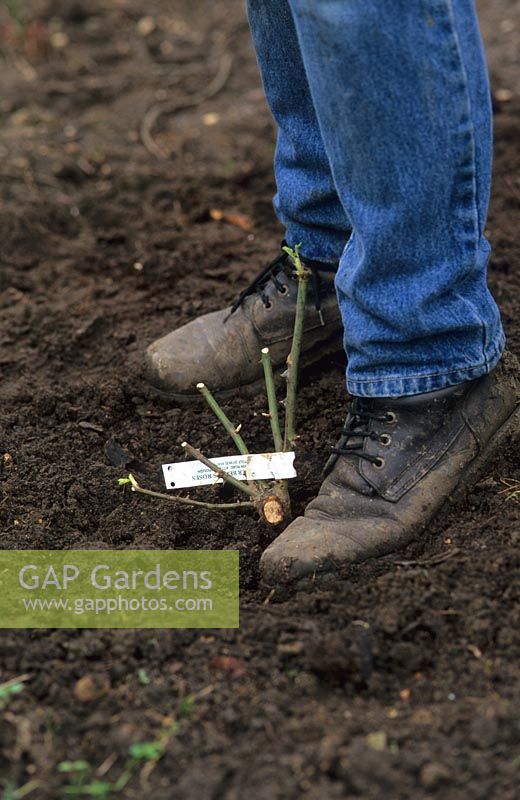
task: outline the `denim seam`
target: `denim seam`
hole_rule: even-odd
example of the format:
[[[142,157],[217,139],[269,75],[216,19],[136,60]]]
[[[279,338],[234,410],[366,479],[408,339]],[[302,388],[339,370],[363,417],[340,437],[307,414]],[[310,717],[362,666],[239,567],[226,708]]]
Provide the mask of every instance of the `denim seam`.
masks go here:
[[[351,384],[374,383],[372,384],[384,383],[392,381],[404,381],[418,379],[425,379],[444,376],[461,372],[467,372],[484,367],[488,367],[491,359],[486,357],[484,361],[474,364],[461,366],[461,367],[445,371],[396,376],[386,376],[383,378],[354,379],[348,378]]]
[[[475,239],[474,250],[475,260],[478,256],[478,244],[481,230],[483,230],[483,221],[480,217],[479,209],[476,148],[475,128],[473,121],[473,109],[468,84],[468,76],[461,52],[460,41],[455,22],[455,16],[453,8],[453,0],[445,0],[449,11],[449,21],[456,51],[460,72],[463,78],[463,88],[469,115],[468,132],[471,138],[472,154],[472,197],[473,211],[472,216],[475,229],[474,234]],[[486,324],[482,320],[482,353],[486,370],[489,366],[490,360],[487,354],[487,350],[490,343],[489,333]]]
[[[446,378],[441,375],[436,377],[428,377],[404,378],[400,379],[390,378],[357,384],[356,381],[347,381],[347,390],[352,396],[371,397],[402,397],[432,392],[479,378],[489,373],[489,369],[482,365],[462,369],[454,373],[449,373],[454,378]],[[494,362],[498,363],[502,352],[497,351]]]
[[[417,378],[440,378],[445,375],[453,375],[458,372],[467,372],[484,367],[488,368],[490,363],[494,359],[486,355],[483,361],[476,364],[463,365],[455,369],[451,369],[440,372],[420,372],[413,375],[387,375],[383,378],[348,378],[350,384],[369,383],[388,383],[391,381],[401,381],[414,380]],[[494,348],[495,354],[500,352],[504,343],[504,337],[501,337],[498,347]]]
[[[455,21],[455,16],[453,8],[453,0],[447,0],[450,11],[450,21],[456,46],[457,53],[460,63],[460,67],[464,80],[464,86],[471,124],[471,137],[473,148],[473,192],[474,208],[477,225],[477,240],[484,227],[480,214],[479,205],[478,188],[479,184],[477,175],[478,165],[476,155],[476,146],[475,127],[473,123],[473,108],[468,83],[468,76],[465,64],[462,58],[460,40]]]
[[[499,326],[497,338],[492,342],[482,361],[474,363],[466,363],[452,369],[433,372],[396,375],[387,375],[379,378],[374,376],[370,378],[350,378],[347,366],[347,389],[353,395],[365,393],[369,386],[379,390],[383,387],[397,384],[400,385],[392,389],[387,389],[387,393],[364,395],[368,396],[401,396],[430,391],[444,387],[439,385],[421,389],[411,387],[410,384],[434,384],[439,379],[457,376],[457,380],[445,384],[450,385],[478,378],[482,375],[490,372],[499,360],[505,348],[506,338],[503,329]]]
[[[463,132],[468,135],[471,146],[471,212],[467,217],[464,213],[465,220],[471,220],[472,230],[473,247],[476,255],[478,248],[479,219],[476,192],[476,153],[475,132],[472,117],[471,100],[468,85],[468,78],[462,57],[459,38],[456,28],[453,7],[453,0],[443,0],[446,12],[446,21],[449,26],[449,30],[453,60],[452,65],[461,79],[461,83],[457,88],[463,92],[465,109],[468,117],[467,125],[463,121],[464,113],[459,120],[460,124],[464,126]],[[464,174],[465,169],[468,165],[463,160],[458,166],[459,176],[462,172],[461,186],[467,185],[467,178]]]

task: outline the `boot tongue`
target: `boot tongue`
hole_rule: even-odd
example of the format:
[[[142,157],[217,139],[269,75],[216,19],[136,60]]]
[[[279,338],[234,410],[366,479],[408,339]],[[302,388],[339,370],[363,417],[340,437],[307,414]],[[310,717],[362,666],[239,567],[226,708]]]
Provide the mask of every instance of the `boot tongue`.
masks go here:
[[[335,271],[329,270],[317,269],[316,274],[318,277],[321,285],[329,291],[333,288],[335,279]]]

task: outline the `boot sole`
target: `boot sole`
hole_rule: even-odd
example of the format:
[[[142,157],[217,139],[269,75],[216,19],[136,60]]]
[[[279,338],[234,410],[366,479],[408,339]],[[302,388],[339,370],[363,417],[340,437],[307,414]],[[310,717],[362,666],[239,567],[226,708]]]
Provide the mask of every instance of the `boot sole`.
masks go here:
[[[343,334],[340,335],[313,347],[301,354],[300,359],[301,369],[305,369],[318,363],[326,357],[343,350]],[[216,398],[223,401],[234,398],[238,395],[247,398],[252,398],[266,389],[263,377],[257,380],[251,383],[227,389],[213,391],[212,387],[207,385]],[[201,394],[197,392],[193,394],[186,394],[167,391],[143,381],[144,385],[158,398],[164,401],[171,402],[180,407],[190,407],[194,402],[202,400]],[[273,369],[275,382],[277,386],[284,382],[282,375],[286,368],[285,363]]]

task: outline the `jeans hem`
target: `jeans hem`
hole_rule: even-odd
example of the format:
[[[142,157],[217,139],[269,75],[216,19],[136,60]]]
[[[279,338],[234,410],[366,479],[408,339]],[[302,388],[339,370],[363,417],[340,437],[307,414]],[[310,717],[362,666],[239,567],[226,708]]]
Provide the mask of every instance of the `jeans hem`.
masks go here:
[[[337,239],[334,243],[333,236],[330,232],[322,232],[315,231],[313,236],[309,229],[292,224],[286,227],[286,234],[285,238],[292,249],[295,244],[302,244],[302,250],[301,255],[302,259],[324,263],[329,265],[336,270],[347,242],[351,234],[347,232],[344,237],[337,234]]]
[[[476,379],[490,372],[498,363],[503,353],[505,345],[505,337],[502,333],[498,342],[487,356],[484,361],[470,366],[462,366],[448,371],[404,376],[394,376],[377,379],[373,378],[363,379],[350,379],[347,375],[347,390],[352,396],[373,397],[400,397],[426,393],[436,391],[468,381]]]

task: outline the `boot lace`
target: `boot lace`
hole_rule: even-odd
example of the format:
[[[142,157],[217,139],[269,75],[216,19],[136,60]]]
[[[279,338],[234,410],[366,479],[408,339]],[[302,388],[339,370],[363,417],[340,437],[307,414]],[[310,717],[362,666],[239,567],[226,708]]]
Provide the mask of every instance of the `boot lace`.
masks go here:
[[[231,307],[227,320],[244,302],[246,298],[258,292],[266,310],[271,307],[271,302],[265,290],[269,282],[272,282],[281,294],[287,293],[287,288],[279,279],[280,273],[284,273],[287,277],[294,279],[296,274],[288,254],[282,252],[277,257],[265,267],[261,271],[241,293]],[[323,281],[318,271],[333,271],[330,266],[317,262],[305,260],[304,264],[311,272],[311,284],[313,292],[315,309],[318,313],[321,325],[325,325],[321,309],[321,298]],[[284,240],[282,247],[286,244]]]
[[[370,411],[366,399],[355,397],[353,401],[344,427],[337,445],[330,448],[331,455],[348,457],[353,456],[364,459],[379,467],[383,466],[384,462],[382,458],[363,452],[363,446],[366,439],[370,439],[387,445],[390,440],[387,434],[367,429],[371,420],[390,423],[395,421],[395,414],[390,411],[378,413]]]

